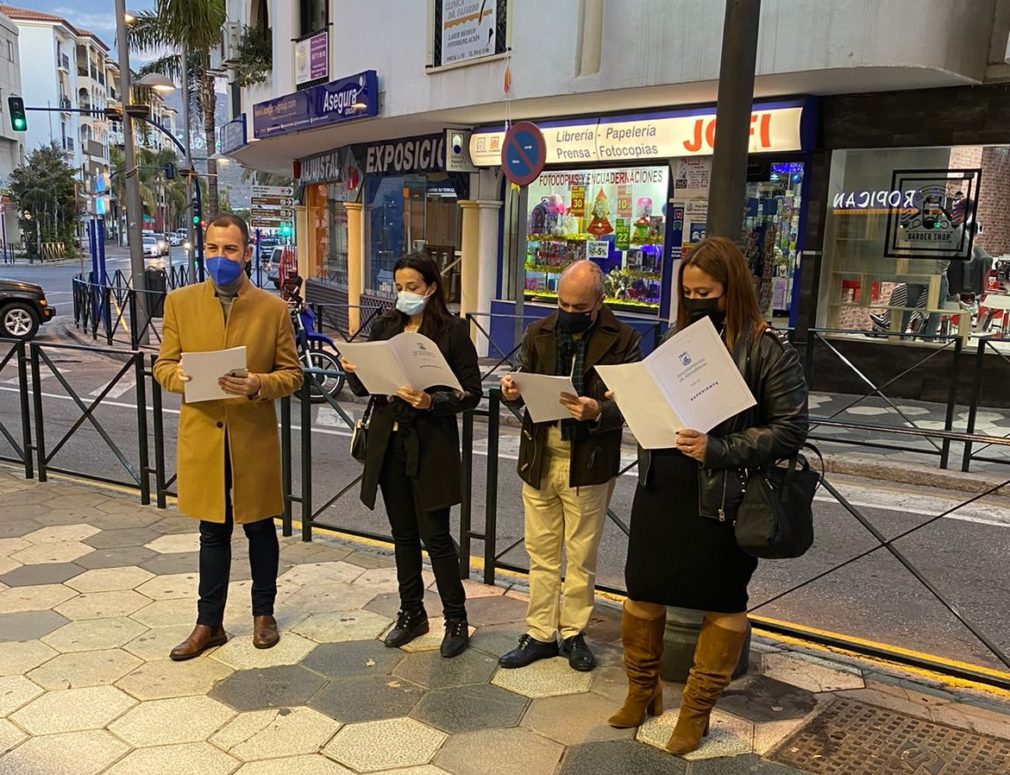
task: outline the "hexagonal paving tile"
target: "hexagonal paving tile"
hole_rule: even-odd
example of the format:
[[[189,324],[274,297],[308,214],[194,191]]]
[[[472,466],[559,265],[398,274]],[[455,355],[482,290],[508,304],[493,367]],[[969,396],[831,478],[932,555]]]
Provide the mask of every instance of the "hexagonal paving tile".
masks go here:
[[[448,737],[444,734],[410,718],[401,718],[350,725],[342,729],[324,749],[324,753],[339,762],[360,772],[371,772],[428,763]]]
[[[99,529],[87,524],[73,524],[69,525],[47,527],[39,529],[25,535],[24,540],[31,544],[73,542],[79,542],[100,532]]]
[[[12,560],[5,556],[0,555],[0,574],[5,574],[22,567],[20,563]]]
[[[152,602],[149,598],[130,590],[84,593],[53,609],[59,614],[71,620],[78,620],[121,617],[128,616]]]
[[[793,653],[764,654],[762,662],[764,675],[782,682],[813,692],[825,692],[863,688],[865,684],[862,675],[858,669],[810,656]]]
[[[469,623],[481,627],[491,625],[515,623],[517,628],[516,635],[517,641],[520,634],[525,631],[525,619],[528,606],[525,601],[515,599],[508,595],[498,597],[479,598],[467,602],[467,611]]]
[[[3,755],[28,738],[28,736],[9,721],[0,719],[0,768],[3,767],[2,761]]]
[[[275,775],[280,771],[287,775],[353,775],[352,771],[321,755],[310,755],[245,763],[235,775]],[[383,775],[398,775],[392,771]],[[405,775],[402,771],[399,775]]]
[[[45,584],[45,585],[14,587],[0,592],[0,613],[14,613],[30,611],[46,611],[74,597],[77,593],[73,590],[60,584]]]
[[[135,587],[136,591],[154,600],[188,599],[192,600],[197,598],[199,577],[197,572],[170,574],[152,577],[148,575],[149,580]]]
[[[26,705],[37,697],[43,694],[43,690],[24,676],[15,675],[0,678],[0,718],[6,717],[19,708]]]
[[[426,652],[407,655],[394,671],[395,675],[430,689],[440,689],[454,686],[487,683],[497,668],[497,660],[481,651],[469,650],[453,659],[443,659],[439,653]]]
[[[345,723],[353,723],[393,718],[409,715],[424,693],[422,689],[408,682],[388,676],[370,677],[337,680],[332,682],[310,700],[309,705],[330,717]]]
[[[190,624],[185,624],[166,627],[155,627],[147,630],[139,636],[123,646],[123,649],[137,656],[146,661],[157,661],[167,659],[171,650],[191,634],[194,627]]]
[[[66,541],[64,542],[50,542],[33,545],[11,555],[11,559],[26,565],[31,565],[53,563],[68,563],[73,562],[94,551],[92,547],[77,541]]]
[[[112,684],[143,663],[140,659],[122,650],[121,649],[81,652],[59,655],[27,674],[28,678],[43,688],[51,690],[81,688],[108,685]]]
[[[35,640],[44,636],[68,623],[68,619],[50,611],[29,611],[17,613],[0,615],[0,642],[21,641]]]
[[[53,564],[29,565],[23,565],[0,576],[0,581],[7,587],[36,585],[59,584],[67,581],[82,573],[83,569],[79,566],[71,563],[51,563]]]
[[[178,515],[165,517],[149,524],[148,527],[162,535],[182,533],[192,533],[198,529],[197,523],[191,518]]]
[[[573,671],[565,658],[557,657],[536,662],[526,667],[517,669],[499,669],[492,679],[493,684],[532,699],[588,692],[592,682],[592,674]]]
[[[313,614],[292,628],[292,631],[318,643],[334,643],[361,640],[373,640],[383,633],[392,623],[390,619],[368,611],[355,610],[332,613]]]
[[[105,530],[90,537],[83,539],[83,542],[97,549],[105,549],[135,546],[142,546],[156,539],[159,534],[149,528],[139,527],[119,529]]]
[[[345,584],[332,583],[318,588],[306,587],[293,594],[285,600],[285,605],[306,614],[325,613],[330,613],[363,608],[372,600],[375,595],[374,591],[366,587],[361,587]]]
[[[36,737],[31,738],[0,759],[0,775],[21,775],[25,773],[45,773],[49,775],[96,775],[121,757],[129,750],[128,746],[104,730],[97,730]]]
[[[339,723],[309,708],[297,707],[250,712],[241,714],[210,738],[211,742],[232,755],[244,761],[279,758],[315,754],[330,740],[340,727]]]
[[[8,538],[0,538],[0,556],[8,556],[29,547],[33,544],[22,537],[10,537]]]
[[[0,676],[23,675],[59,655],[56,651],[37,640],[29,640],[27,641],[0,642]]]
[[[634,739],[635,729],[622,730],[611,727],[607,720],[618,709],[615,703],[597,694],[588,693],[533,700],[520,725],[566,746],[585,742]]]
[[[76,560],[76,564],[88,569],[101,569],[137,566],[153,557],[158,555],[145,547],[127,547],[96,550]]]
[[[197,602],[195,597],[186,599],[159,600],[151,603],[132,614],[131,618],[149,627],[163,627],[188,624],[194,625],[197,615]]]
[[[199,552],[195,552],[161,554],[153,553],[152,557],[138,564],[143,568],[157,575],[164,575],[191,572],[199,567]],[[235,576],[241,571],[241,567],[233,567],[232,572]],[[131,548],[126,551],[136,551]],[[147,548],[142,551],[152,551]]]
[[[147,747],[204,741],[236,714],[233,710],[209,697],[200,696],[167,699],[141,703],[109,726],[109,730],[135,747]]]
[[[145,544],[146,548],[161,554],[189,553],[198,550],[199,546],[199,534],[191,532],[185,533],[162,535]]]
[[[760,675],[748,675],[738,681],[733,682],[723,693],[719,700],[719,708],[724,711],[753,722],[774,722],[802,718],[816,708],[816,698],[810,691]]]
[[[316,643],[290,632],[282,633],[279,644],[269,649],[258,649],[253,646],[251,635],[232,638],[229,642],[214,652],[212,658],[237,670],[261,668],[298,664],[316,647]]]
[[[365,587],[376,594],[393,593],[398,591],[397,571],[394,567],[367,570],[356,578],[353,583],[356,586]],[[422,573],[422,583],[426,587],[434,581],[434,575],[425,569]]]
[[[124,591],[134,589],[152,577],[151,573],[137,567],[112,568],[88,570],[64,583],[81,593],[90,593]]]
[[[52,648],[62,653],[119,648],[147,629],[143,625],[129,618],[110,618],[78,621],[71,622],[43,637],[42,641]]]
[[[134,751],[105,772],[104,775],[162,775],[168,772],[200,773],[198,775],[226,775],[233,772],[238,763],[235,759],[211,745],[203,742],[138,749]]]
[[[434,759],[434,764],[458,775],[483,775],[491,771],[498,775],[526,775],[530,773],[554,773],[564,751],[564,747],[524,729],[511,728],[482,730],[452,736]]]
[[[282,666],[263,669],[239,671],[215,685],[210,696],[240,711],[248,711],[290,706],[304,706],[327,682],[325,678],[301,666]]]
[[[117,681],[116,686],[141,700],[163,699],[206,694],[211,691],[215,684],[227,678],[234,672],[231,668],[209,659],[194,659],[182,664],[165,659],[145,663]],[[167,652],[163,652],[162,656],[167,656]]]
[[[101,729],[138,703],[132,697],[111,686],[91,687],[47,692],[11,715],[9,719],[32,735],[42,735]]]
[[[389,674],[404,657],[398,650],[385,647],[380,641],[353,641],[319,645],[303,661],[304,666],[328,676],[342,678]]]
[[[684,760],[690,761],[735,756],[752,752],[754,725],[731,715],[723,713],[717,709],[711,715],[711,727],[709,736],[705,738],[700,748],[683,756]],[[657,718],[648,718],[638,730],[636,739],[659,749],[664,750],[676,724],[679,711],[670,711]]]
[[[430,622],[430,627],[429,632],[400,647],[400,650],[406,653],[413,653],[439,650],[443,638],[445,633],[445,622],[441,618]],[[477,628],[471,625],[468,630],[471,637],[476,633]]]
[[[591,742],[569,748],[562,764],[559,775],[613,775],[617,773],[624,775],[684,775],[688,765],[681,759],[633,741]]]
[[[525,698],[497,687],[481,684],[427,692],[411,713],[411,717],[451,734],[498,727],[509,727],[517,725],[525,710],[529,701]]]
[[[304,586],[314,586],[334,583],[349,584],[364,574],[366,569],[341,561],[335,562],[325,562],[305,563],[296,565],[279,576],[278,582],[288,582]]]

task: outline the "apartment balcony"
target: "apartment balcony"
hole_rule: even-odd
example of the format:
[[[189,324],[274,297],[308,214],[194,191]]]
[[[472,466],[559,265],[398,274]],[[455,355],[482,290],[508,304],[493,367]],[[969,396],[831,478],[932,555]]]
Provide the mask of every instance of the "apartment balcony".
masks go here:
[[[77,68],[77,73],[79,77],[89,77],[89,73],[88,68],[86,64],[78,63]]]
[[[103,143],[92,140],[88,140],[86,144],[82,145],[82,148],[86,148],[87,154],[96,159],[105,159],[106,157],[105,147]]]
[[[59,103],[61,112],[67,113],[71,112],[72,107],[71,100],[66,96],[61,96]]]

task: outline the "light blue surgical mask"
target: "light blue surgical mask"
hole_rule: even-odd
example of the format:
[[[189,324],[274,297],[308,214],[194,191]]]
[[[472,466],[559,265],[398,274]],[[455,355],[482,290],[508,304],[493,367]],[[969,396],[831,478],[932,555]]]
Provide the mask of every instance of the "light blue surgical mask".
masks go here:
[[[411,316],[418,314],[424,309],[427,301],[430,297],[430,293],[422,296],[422,295],[408,291],[400,291],[397,296],[396,309],[402,313]]]
[[[234,285],[240,278],[243,272],[243,265],[227,258],[218,256],[207,258],[205,262],[205,267],[214,284],[219,287],[228,287]]]

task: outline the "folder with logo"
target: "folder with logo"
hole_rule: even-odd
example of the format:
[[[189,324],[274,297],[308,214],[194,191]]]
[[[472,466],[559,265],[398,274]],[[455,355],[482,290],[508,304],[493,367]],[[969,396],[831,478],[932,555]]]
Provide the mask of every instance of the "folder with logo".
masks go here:
[[[381,341],[340,344],[340,351],[343,358],[357,367],[356,375],[371,395],[393,395],[402,387],[409,386],[419,390],[437,386],[448,387],[462,392],[462,387],[435,342],[421,334],[404,332],[388,340]]]

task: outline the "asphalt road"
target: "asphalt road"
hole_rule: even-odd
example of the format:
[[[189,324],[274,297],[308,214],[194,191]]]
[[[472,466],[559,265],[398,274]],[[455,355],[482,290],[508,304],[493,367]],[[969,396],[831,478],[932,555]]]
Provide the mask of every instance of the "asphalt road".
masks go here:
[[[758,607],[757,614],[991,667],[1001,666],[897,560],[882,549],[771,604]],[[1010,650],[1010,532],[1010,502],[997,499],[955,513],[895,544],[957,608],[1006,650]],[[53,466],[130,483],[139,467],[136,392],[131,373],[124,376],[92,414],[117,447],[126,467],[90,421],[79,422],[83,413],[56,375],[46,366],[40,384],[43,397],[46,445]],[[752,607],[877,545],[870,533],[828,495],[817,502],[817,540],[813,550],[799,560],[762,563],[752,583]],[[838,487],[888,539],[958,504],[957,496],[892,488],[877,483],[837,480]],[[361,467],[348,456],[349,429],[332,410],[311,407],[311,442],[312,506],[315,511],[353,482]],[[500,553],[522,537],[520,485],[514,471],[515,429],[502,429],[497,497],[496,552]],[[115,376],[123,364],[82,351],[53,346],[44,348],[65,380],[87,407]],[[354,486],[318,518],[333,527],[383,533],[388,530],[381,505],[371,513],[359,503]],[[608,522],[601,545],[598,582],[621,588],[627,538],[615,522]],[[484,531],[487,465],[485,428],[476,424],[473,487],[473,527]],[[0,421],[11,433],[20,433],[20,390],[12,364],[0,371]],[[622,521],[628,521],[635,484],[633,476],[621,477],[611,506]],[[166,458],[173,469],[178,399],[165,396]],[[299,404],[294,402],[294,495],[301,492]],[[527,561],[521,543],[503,554],[506,561],[524,567]],[[0,456],[10,456],[10,446],[0,433]],[[475,539],[471,552],[482,557],[484,542]],[[63,437],[76,423],[80,427],[64,442]],[[153,414],[147,410],[148,430],[152,433]],[[360,405],[347,405],[349,410],[360,411]]]

